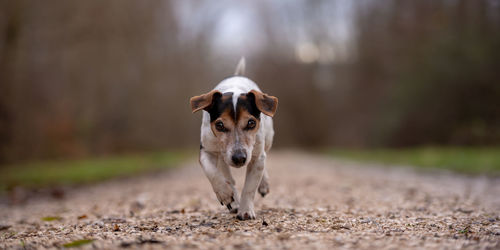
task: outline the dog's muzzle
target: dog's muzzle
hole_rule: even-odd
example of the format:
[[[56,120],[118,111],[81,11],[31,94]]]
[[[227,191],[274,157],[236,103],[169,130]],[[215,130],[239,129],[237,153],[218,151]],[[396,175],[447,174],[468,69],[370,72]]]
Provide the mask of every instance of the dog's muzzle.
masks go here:
[[[246,161],[247,157],[246,152],[243,150],[236,150],[233,154],[231,158],[232,161],[235,166],[240,166],[240,167],[244,165]]]

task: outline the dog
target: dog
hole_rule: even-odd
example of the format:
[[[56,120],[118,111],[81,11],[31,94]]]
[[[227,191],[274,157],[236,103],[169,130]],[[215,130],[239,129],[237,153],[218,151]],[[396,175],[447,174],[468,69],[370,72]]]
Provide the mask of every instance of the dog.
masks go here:
[[[203,110],[199,161],[204,172],[221,204],[226,206],[231,213],[237,213],[238,220],[248,220],[256,218],[253,201],[257,189],[263,198],[269,191],[269,179],[265,166],[266,156],[273,143],[274,131],[272,118],[276,112],[278,103],[278,98],[263,93],[253,81],[243,76],[245,71],[245,58],[241,58],[236,68],[234,75],[221,81],[212,91],[201,95],[192,97],[190,102],[193,113]],[[229,166],[237,168],[247,167],[245,181],[240,200],[235,187],[235,182],[231,174]]]

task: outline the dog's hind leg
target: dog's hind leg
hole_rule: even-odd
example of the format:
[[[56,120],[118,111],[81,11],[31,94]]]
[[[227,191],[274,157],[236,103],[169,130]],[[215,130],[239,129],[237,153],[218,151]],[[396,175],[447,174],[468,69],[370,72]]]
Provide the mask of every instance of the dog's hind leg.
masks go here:
[[[270,190],[269,185],[269,177],[266,169],[264,167],[263,175],[259,185],[258,190],[259,194],[263,197],[268,194]]]

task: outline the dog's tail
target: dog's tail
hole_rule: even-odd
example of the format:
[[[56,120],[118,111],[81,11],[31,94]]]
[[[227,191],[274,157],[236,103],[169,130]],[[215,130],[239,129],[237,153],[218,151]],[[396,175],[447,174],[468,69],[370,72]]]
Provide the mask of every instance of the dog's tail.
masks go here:
[[[245,70],[246,66],[245,57],[241,57],[241,58],[238,63],[235,71],[234,75],[239,76],[243,76],[245,74]]]

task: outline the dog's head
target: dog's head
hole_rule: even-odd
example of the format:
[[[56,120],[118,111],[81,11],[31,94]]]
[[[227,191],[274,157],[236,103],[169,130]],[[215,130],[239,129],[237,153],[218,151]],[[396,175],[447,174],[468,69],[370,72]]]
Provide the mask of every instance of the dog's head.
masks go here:
[[[240,94],[237,98],[233,96],[233,92],[222,93],[216,90],[210,92],[199,96],[192,97],[190,101],[193,113],[200,110],[204,110],[208,112],[210,116],[210,123],[211,129],[218,140],[220,152],[223,156],[224,160],[228,165],[236,167],[241,167],[246,165],[250,162],[254,145],[256,140],[257,133],[260,127],[261,113],[271,117],[275,114],[278,102],[277,98],[255,90],[245,93]]]

